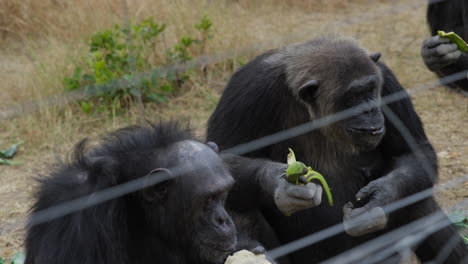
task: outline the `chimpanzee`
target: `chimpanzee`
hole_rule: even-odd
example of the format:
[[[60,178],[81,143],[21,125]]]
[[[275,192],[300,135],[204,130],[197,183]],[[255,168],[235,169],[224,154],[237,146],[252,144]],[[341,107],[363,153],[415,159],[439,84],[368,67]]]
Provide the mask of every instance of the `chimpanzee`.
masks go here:
[[[163,172],[170,173],[171,169],[184,164],[189,169],[186,173],[157,185],[148,187],[142,190],[39,225],[30,226],[27,231],[26,244],[26,264],[56,263],[107,264],[140,263],[223,263],[224,258],[235,249],[236,241],[235,229],[232,220],[225,210],[224,201],[234,181],[217,154],[205,145],[193,140],[189,131],[178,127],[175,123],[169,123],[142,127],[130,127],[116,131],[107,136],[102,144],[87,152],[86,141],[80,142],[75,149],[73,158],[67,163],[62,164],[47,177],[40,180],[40,185],[32,212],[38,212],[54,205],[145,176],[152,173]]]
[[[228,254],[241,249],[247,249],[260,253],[264,252],[262,245],[252,239],[258,230],[239,230],[239,243],[236,243],[236,231],[231,218],[225,211],[224,203],[231,188],[243,190],[251,188],[250,183],[243,180],[249,186],[241,186],[234,182],[229,169],[237,175],[248,174],[249,178],[261,180],[267,177],[281,177],[287,165],[260,159],[250,159],[233,155],[218,156],[216,144],[210,142],[205,145],[195,140],[189,128],[181,128],[175,121],[145,126],[131,126],[106,135],[100,145],[89,150],[86,139],[77,145],[69,162],[61,162],[51,173],[49,177],[40,178],[38,191],[35,196],[36,202],[32,208],[31,223],[34,222],[34,214],[55,205],[149,175],[160,173],[174,174],[180,172],[179,176],[139,191],[41,224],[28,226],[25,243],[26,251],[26,264],[59,263],[81,264],[174,263],[223,263]],[[265,189],[264,195],[246,195],[241,191],[229,196],[232,204],[238,206],[243,216],[252,208],[274,203],[271,199],[274,191],[285,192],[283,200],[294,204],[306,198],[302,193],[307,193],[307,186],[283,186],[283,189]],[[247,222],[250,229],[258,226],[253,222]],[[240,223],[250,218],[238,218]]]
[[[437,160],[434,150],[426,136],[420,119],[414,109],[409,97],[386,105],[409,130],[418,149],[422,151],[429,168],[426,169],[379,106],[302,135],[247,153],[247,157],[266,158],[279,162],[285,162],[289,147],[295,150],[297,158],[323,174],[332,190],[334,203],[332,207],[315,199],[315,193],[311,188],[308,204],[284,204],[277,194],[274,198],[275,203],[258,208],[271,226],[281,243],[290,242],[362,214],[368,214],[369,219],[356,228],[345,224],[346,233],[335,236],[290,254],[292,263],[316,263],[353,247],[360,243],[411,221],[440,210],[432,197],[394,213],[383,212],[382,207],[404,197],[433,186],[436,180]],[[335,35],[331,35],[269,51],[257,57],[233,74],[208,124],[207,139],[216,142],[223,151],[239,144],[244,143],[314,120],[321,119],[362,103],[379,102],[383,96],[399,92],[404,94],[404,89],[390,69],[379,61],[380,53],[369,54],[353,40]],[[433,259],[449,238],[457,234],[453,226],[449,226],[430,237],[415,250],[422,261]],[[445,263],[458,263],[468,251],[460,240]],[[258,185],[284,186],[284,178],[266,177]],[[241,176],[236,181],[242,182]]]
[[[439,29],[448,32],[453,31],[468,42],[468,2],[465,0],[450,0],[436,1],[430,0],[427,12],[427,20],[431,33],[433,37],[427,39],[423,41],[421,52],[424,62],[429,70],[435,72],[438,76],[442,77],[463,71],[468,70],[468,54],[459,50],[456,44],[450,42],[449,38],[440,37],[436,34]],[[468,78],[464,78],[460,80],[449,84],[450,87],[456,87],[468,93]]]

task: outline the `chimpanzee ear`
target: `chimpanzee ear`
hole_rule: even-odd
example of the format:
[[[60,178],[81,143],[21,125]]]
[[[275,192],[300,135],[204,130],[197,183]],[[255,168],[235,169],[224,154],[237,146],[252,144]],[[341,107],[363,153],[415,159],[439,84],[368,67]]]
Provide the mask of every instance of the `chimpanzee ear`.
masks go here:
[[[319,81],[315,80],[310,80],[303,84],[298,90],[298,95],[300,99],[308,103],[313,103],[316,93],[317,90],[319,86]]]
[[[173,184],[175,184],[173,176],[169,170],[164,168],[158,168],[151,171],[145,178],[145,186],[148,186],[142,190],[142,195],[145,200],[151,202],[158,202],[162,201],[166,199],[169,191]],[[154,182],[156,178],[160,179],[165,178],[162,182],[157,183],[154,185],[150,185],[150,182]]]
[[[213,142],[210,142],[206,143],[207,146],[211,148],[214,152],[218,153],[219,152],[219,148],[217,144]]]
[[[381,56],[382,54],[380,52],[376,52],[369,55],[369,56],[372,61],[377,62]]]

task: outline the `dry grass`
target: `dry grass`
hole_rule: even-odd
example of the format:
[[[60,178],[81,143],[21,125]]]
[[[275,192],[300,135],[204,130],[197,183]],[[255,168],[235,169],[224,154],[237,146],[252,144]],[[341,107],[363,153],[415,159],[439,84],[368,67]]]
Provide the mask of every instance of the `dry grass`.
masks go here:
[[[404,86],[411,87],[436,78],[423,65],[419,55],[420,42],[427,36],[424,13],[425,7],[410,8],[385,16],[369,18],[361,23],[336,25],[334,21],[341,18],[375,10],[388,10],[398,4],[415,3],[413,0],[381,1],[277,0],[254,1],[250,0],[201,0],[196,2],[188,0],[128,0],[130,18],[136,20],[151,16],[169,25],[163,41],[169,46],[184,34],[194,34],[193,25],[205,13],[214,21],[215,37],[209,44],[206,50],[208,54],[250,47],[259,49],[241,56],[234,55],[232,60],[210,68],[208,81],[195,78],[186,91],[166,105],[146,105],[146,116],[152,120],[175,118],[184,121],[190,121],[202,136],[206,120],[216,104],[224,83],[234,68],[261,50],[307,39],[329,32],[335,32],[356,37],[369,50],[382,52],[384,61],[392,67]],[[82,0],[65,1],[61,0],[1,0],[0,5],[0,99],[0,111],[9,104],[38,100],[50,95],[63,93],[62,78],[72,71],[73,62],[86,52],[82,40],[93,32],[123,21],[125,16],[121,0],[104,0],[100,1]],[[106,132],[128,124],[135,123],[138,116],[137,108],[133,107],[126,114],[113,118],[103,114],[87,115],[80,112],[73,104],[62,109],[47,109],[6,122],[0,122],[0,148],[4,148],[13,142],[24,141],[16,160],[21,161],[23,165],[12,167],[0,167],[0,256],[12,256],[15,251],[21,250],[23,231],[16,225],[24,216],[31,203],[29,196],[33,189],[33,176],[46,170],[54,161],[56,157],[62,157],[76,141],[85,136],[94,138]],[[427,132],[439,155],[441,166],[441,183],[468,172],[468,134],[465,127],[468,122],[467,98],[439,87],[435,90],[418,94],[414,97],[415,105],[425,124]],[[468,196],[467,186],[461,186],[438,196],[439,201],[446,207]]]

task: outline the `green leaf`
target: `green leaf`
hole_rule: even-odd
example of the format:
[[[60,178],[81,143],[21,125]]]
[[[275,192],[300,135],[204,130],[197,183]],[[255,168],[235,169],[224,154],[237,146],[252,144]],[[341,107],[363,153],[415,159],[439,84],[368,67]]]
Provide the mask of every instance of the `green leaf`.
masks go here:
[[[0,257],[0,264],[6,264],[5,260],[4,259]]]
[[[172,86],[168,85],[164,85],[160,87],[161,90],[168,93],[172,92],[173,89]]]
[[[89,101],[84,101],[80,102],[80,104],[81,108],[84,113],[89,113],[91,110],[93,106],[93,103]]]
[[[462,228],[468,229],[468,224],[464,222],[468,221],[467,220],[466,218],[465,221],[461,223],[454,223],[455,226],[459,229],[464,229]]]
[[[16,154],[17,150],[18,144],[13,144],[9,149],[5,150],[0,150],[0,158],[4,158],[7,159],[11,158]]]
[[[290,165],[295,162],[296,162],[296,159],[295,154],[291,148],[289,148],[289,152],[287,156],[287,164]]]
[[[93,75],[89,74],[85,74],[82,76],[82,80],[87,81],[94,83],[96,82],[96,77]]]
[[[25,259],[25,255],[21,252],[19,252],[14,255],[14,256],[11,260],[11,264],[24,264]]]
[[[463,240],[466,246],[467,245],[468,247],[468,235],[461,235]]]
[[[20,163],[18,162],[10,161],[6,159],[0,158],[0,165],[19,165]]]
[[[136,97],[138,97],[140,95],[140,91],[135,87],[131,87],[129,90],[130,94]]]
[[[159,81],[160,75],[160,74],[158,70],[153,70],[151,74],[151,84],[155,87],[157,87]]]
[[[199,24],[195,24],[195,28],[202,31],[207,31],[211,28],[212,24],[212,22],[207,15],[203,15],[203,16]]]
[[[448,215],[448,217],[451,221],[451,222],[455,224],[459,223],[463,223],[464,222],[466,218],[464,214],[460,211],[458,210]]]
[[[146,95],[146,98],[150,101],[156,103],[167,103],[167,98],[163,95],[157,93],[154,93]]]

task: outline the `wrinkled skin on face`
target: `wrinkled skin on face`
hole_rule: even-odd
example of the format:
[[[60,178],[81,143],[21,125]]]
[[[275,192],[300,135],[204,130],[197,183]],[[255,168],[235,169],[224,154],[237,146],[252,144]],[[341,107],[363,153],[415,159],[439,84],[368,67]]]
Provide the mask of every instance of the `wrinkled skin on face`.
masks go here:
[[[385,130],[384,117],[380,107],[369,107],[379,103],[383,80],[379,69],[375,63],[380,57],[380,53],[365,54],[363,50],[348,46],[347,52],[351,53],[349,61],[343,60],[344,56],[338,53],[333,55],[335,59],[325,58],[331,54],[321,55],[316,55],[310,61],[324,61],[319,69],[313,69],[304,80],[298,83],[299,87],[295,89],[299,98],[308,108],[312,119],[323,118],[362,104],[368,107],[365,111],[356,112],[353,116],[325,127],[321,130],[328,138],[332,138],[344,145],[344,150],[349,149],[353,151],[364,151],[374,149],[384,136]],[[333,60],[333,64],[325,63]]]
[[[163,190],[165,186],[157,186],[156,192],[160,194],[166,192],[162,198],[165,203],[166,213],[168,217],[167,221],[172,221],[162,226],[161,230],[168,230],[164,236],[182,246],[184,250],[190,250],[193,259],[198,259],[203,263],[223,263],[226,257],[234,251],[236,244],[236,231],[232,220],[226,211],[224,205],[229,191],[234,184],[234,180],[218,155],[211,147],[195,141],[186,140],[176,143],[168,149],[166,158],[170,168],[183,168],[184,173],[171,182],[165,183],[170,187]],[[187,234],[188,238],[173,237],[175,233],[167,228],[172,225],[179,229],[177,234]],[[169,188],[175,184],[178,188]],[[172,172],[177,173],[177,169]]]

